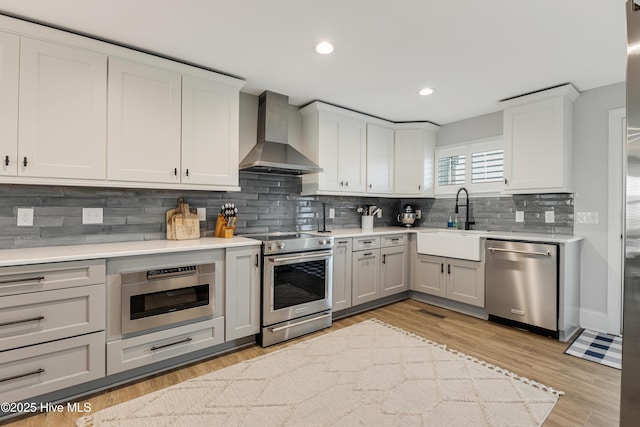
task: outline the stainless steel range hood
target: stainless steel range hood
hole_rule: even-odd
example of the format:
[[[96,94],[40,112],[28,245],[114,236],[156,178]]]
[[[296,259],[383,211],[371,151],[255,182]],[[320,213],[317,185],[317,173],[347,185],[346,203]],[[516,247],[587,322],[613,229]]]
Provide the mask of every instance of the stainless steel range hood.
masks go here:
[[[239,164],[239,169],[245,171],[294,175],[322,172],[321,168],[293,147],[288,144],[288,127],[289,105],[287,96],[273,92],[265,91],[259,96],[258,120],[257,143]]]

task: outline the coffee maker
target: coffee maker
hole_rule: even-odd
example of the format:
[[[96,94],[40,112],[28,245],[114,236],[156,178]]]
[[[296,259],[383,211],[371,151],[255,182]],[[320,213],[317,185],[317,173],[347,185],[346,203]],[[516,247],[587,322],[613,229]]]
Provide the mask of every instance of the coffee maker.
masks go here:
[[[403,211],[397,215],[397,221],[406,227],[412,227],[415,221],[416,215],[414,210],[412,206],[408,204],[403,206]]]

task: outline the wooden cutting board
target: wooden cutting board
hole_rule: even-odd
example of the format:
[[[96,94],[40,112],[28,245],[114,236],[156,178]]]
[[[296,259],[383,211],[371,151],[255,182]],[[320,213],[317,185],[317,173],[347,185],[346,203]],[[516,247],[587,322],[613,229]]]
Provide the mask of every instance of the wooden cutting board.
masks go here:
[[[188,204],[184,203],[184,201],[181,197],[178,202],[178,207],[167,211],[166,216],[166,223],[167,239],[172,240],[181,240],[200,239],[200,228],[199,219],[197,213],[190,209]]]

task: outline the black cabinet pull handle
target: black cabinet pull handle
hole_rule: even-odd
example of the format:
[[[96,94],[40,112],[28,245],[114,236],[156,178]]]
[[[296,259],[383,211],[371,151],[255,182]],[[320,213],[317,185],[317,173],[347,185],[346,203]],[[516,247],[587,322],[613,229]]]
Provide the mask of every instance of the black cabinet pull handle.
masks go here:
[[[177,176],[177,168],[174,168],[174,176]]]
[[[444,265],[445,264],[441,263],[441,273],[445,272],[444,271]]]
[[[35,281],[39,282],[46,279],[45,278],[44,276],[35,276],[33,277],[24,278],[18,279],[14,279],[4,280],[0,281],[0,285],[10,284],[27,282],[31,282]]]
[[[504,180],[504,184],[507,185],[508,183],[508,179],[505,178]]]
[[[259,254],[256,254],[255,267],[259,267]]]
[[[349,242],[347,241],[338,241],[338,244],[346,244]]]
[[[367,253],[364,253],[364,256],[370,256],[374,254],[371,252]]]
[[[187,338],[182,340],[162,345],[156,346],[151,347],[150,351],[156,351],[165,348],[177,345],[182,344],[188,343],[192,341],[192,338],[188,337]]]
[[[189,169],[186,169],[186,175],[188,178],[189,174]]]
[[[11,321],[0,323],[0,327],[14,325],[24,323],[33,322],[43,320],[46,318],[43,316],[36,316],[38,317],[34,317],[20,320]]]
[[[5,157],[5,162],[4,160],[5,166],[9,166],[10,160],[9,161],[9,157],[7,154]]]
[[[41,368],[40,368],[33,371],[27,373],[14,375],[12,376],[0,379],[0,382],[4,382],[22,378],[33,375],[39,374],[45,372],[45,370]]]
[[[345,184],[346,187],[348,187],[348,181],[346,181]]]
[[[386,254],[383,254],[383,256],[382,263],[385,264],[386,262]]]
[[[27,167],[28,163],[26,155],[23,160],[23,166],[26,167]]]
[[[418,185],[418,189],[421,190],[421,185]]]
[[[452,265],[448,264],[448,274],[451,274],[451,266]]]

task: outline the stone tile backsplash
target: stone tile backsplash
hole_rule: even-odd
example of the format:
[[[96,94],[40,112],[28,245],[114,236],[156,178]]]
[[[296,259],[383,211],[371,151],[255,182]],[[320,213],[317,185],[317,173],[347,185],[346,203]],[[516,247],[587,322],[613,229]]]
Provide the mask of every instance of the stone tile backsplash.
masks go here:
[[[233,202],[239,210],[236,234],[244,234],[294,230],[315,231],[322,227],[324,205],[326,229],[360,228],[360,214],[355,211],[361,205],[375,205],[382,208],[383,218],[374,219],[374,226],[397,226],[396,217],[404,204],[409,203],[423,212],[423,219],[416,221],[417,225],[432,227],[446,227],[449,216],[454,216],[455,199],[402,199],[337,196],[301,196],[301,181],[298,177],[240,172],[241,192],[223,192],[50,186],[0,185],[0,248],[12,248],[161,239],[166,238],[165,211],[176,206],[178,198],[183,197],[191,207],[207,207],[207,221],[201,223],[201,236],[212,236],[220,206],[225,202]],[[539,194],[508,197],[478,198],[471,197],[471,215],[477,223],[471,228],[512,231],[573,234],[573,194]],[[82,225],[82,208],[103,207],[104,223],[97,225]],[[17,227],[17,209],[21,207],[34,207],[34,227]],[[555,224],[546,224],[544,219],[547,209],[555,212]],[[515,210],[522,210],[525,214],[525,223],[515,223]],[[329,208],[335,209],[335,219],[329,219]],[[459,219],[464,219],[464,208],[460,208]]]

